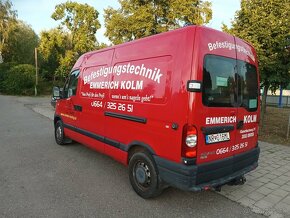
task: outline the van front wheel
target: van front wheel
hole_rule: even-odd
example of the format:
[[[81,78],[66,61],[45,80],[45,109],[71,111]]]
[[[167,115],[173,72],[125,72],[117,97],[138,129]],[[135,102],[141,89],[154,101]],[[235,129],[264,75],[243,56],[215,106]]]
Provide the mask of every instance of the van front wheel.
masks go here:
[[[60,120],[58,120],[55,125],[55,137],[56,143],[60,145],[64,145],[70,143],[71,141],[71,140],[66,138],[64,134],[64,130],[62,121]]]
[[[144,152],[138,152],[134,154],[133,155],[129,162],[129,176],[130,182],[133,188],[138,195],[146,199],[155,197],[161,194],[162,190],[159,179],[155,164],[151,156],[148,154]]]

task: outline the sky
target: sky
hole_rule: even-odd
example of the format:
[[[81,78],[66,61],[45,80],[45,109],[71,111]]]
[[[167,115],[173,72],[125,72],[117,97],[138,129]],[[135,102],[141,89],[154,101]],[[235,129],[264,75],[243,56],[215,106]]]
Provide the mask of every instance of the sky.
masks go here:
[[[18,19],[22,20],[31,26],[37,34],[44,30],[48,30],[52,28],[57,27],[59,23],[52,19],[51,16],[54,11],[56,5],[62,3],[66,2],[68,0],[11,0],[13,5],[13,9],[17,11],[18,15]],[[235,11],[240,8],[240,0],[208,0],[212,2],[213,17],[209,24],[205,26],[220,30],[223,23],[230,25],[234,17]],[[81,3],[86,3],[94,7],[99,13],[99,20],[102,26],[97,32],[97,38],[98,42],[102,42],[110,44],[109,40],[104,36],[105,31],[103,13],[104,9],[110,6],[114,8],[118,8],[119,6],[118,0],[72,0]]]

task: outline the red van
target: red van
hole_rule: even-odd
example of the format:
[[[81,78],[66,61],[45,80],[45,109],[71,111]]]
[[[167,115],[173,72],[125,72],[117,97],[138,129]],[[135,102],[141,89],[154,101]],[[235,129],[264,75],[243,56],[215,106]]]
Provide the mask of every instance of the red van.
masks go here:
[[[62,90],[58,87],[54,87],[54,97],[58,97],[54,120],[56,142],[62,145],[74,140],[107,155],[128,166],[131,185],[138,195],[144,198],[156,197],[166,185],[176,187],[183,190],[196,191],[212,189],[219,190],[223,184],[242,184],[246,181],[244,175],[257,167],[259,154],[258,140],[259,104],[259,82],[256,53],[253,47],[239,38],[203,26],[190,26],[156,35],[104,49],[87,53],[81,56],[75,64]]]

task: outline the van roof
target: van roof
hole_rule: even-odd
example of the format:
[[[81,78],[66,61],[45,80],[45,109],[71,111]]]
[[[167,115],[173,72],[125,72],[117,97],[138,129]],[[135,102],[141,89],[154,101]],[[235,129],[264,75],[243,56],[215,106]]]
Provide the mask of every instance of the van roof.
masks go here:
[[[85,59],[93,54],[94,54],[106,51],[113,49],[127,46],[133,44],[143,41],[145,41],[152,40],[152,39],[156,40],[156,38],[164,37],[164,35],[169,35],[176,34],[176,32],[191,31],[192,31],[198,28],[205,29],[209,29],[210,31],[217,32],[222,32],[222,31],[211,28],[204,26],[190,25],[188,26],[182,27],[177,29],[168,31],[166,32],[160,33],[142,38],[126,42],[121,44],[115,45],[113,45],[109,47],[101,49],[88,52],[81,55],[75,64],[73,68],[74,69],[81,67],[81,66]],[[239,40],[241,40],[246,44],[252,47],[252,45],[242,39]],[[223,32],[223,34],[229,34],[224,32]]]

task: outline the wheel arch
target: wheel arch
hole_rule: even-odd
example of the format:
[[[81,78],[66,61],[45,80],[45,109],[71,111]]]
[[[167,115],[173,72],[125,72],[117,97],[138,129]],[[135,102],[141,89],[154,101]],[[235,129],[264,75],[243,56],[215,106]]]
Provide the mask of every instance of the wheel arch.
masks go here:
[[[63,122],[62,118],[58,115],[55,115],[54,118],[54,127],[59,120],[62,121],[63,124]]]
[[[133,154],[137,152],[138,151],[145,151],[149,154],[153,156],[154,155],[156,155],[155,151],[153,150],[151,146],[143,142],[139,141],[134,141],[130,143],[127,147],[128,156],[127,163],[129,163],[129,161]]]

